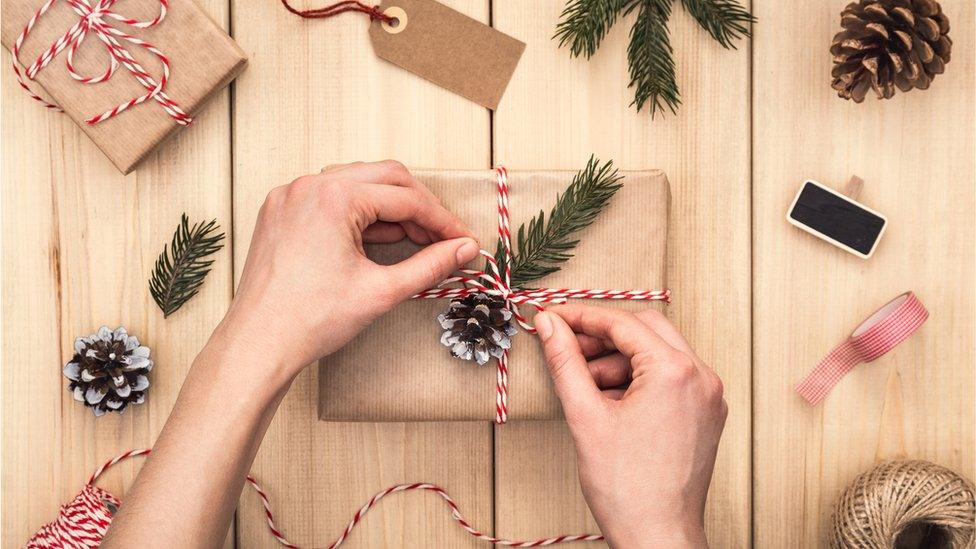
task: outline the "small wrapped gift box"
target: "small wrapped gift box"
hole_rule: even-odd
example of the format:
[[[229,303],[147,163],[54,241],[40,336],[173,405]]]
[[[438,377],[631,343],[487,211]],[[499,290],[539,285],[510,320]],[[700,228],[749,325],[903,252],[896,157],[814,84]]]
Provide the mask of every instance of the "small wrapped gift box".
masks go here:
[[[246,66],[246,57],[238,45],[191,0],[50,0],[2,0],[2,43],[15,56],[14,69],[31,94],[59,107],[78,124],[121,172],[127,173],[173,132],[192,122],[192,117],[209,97],[227,85]]]
[[[342,350],[320,362],[320,418],[329,421],[394,421],[491,420],[496,417],[496,363],[493,359],[483,366],[454,358],[440,340],[443,331],[436,317],[448,308],[449,299],[423,299],[404,302],[370,326]],[[539,281],[532,287],[622,290],[655,290],[665,288],[667,228],[670,193],[667,179],[662,171],[621,172],[623,186],[595,222],[575,235],[580,241],[570,260],[561,264],[561,270]],[[494,171],[414,171],[414,175],[471,227],[484,249],[494,252],[498,236],[497,188]],[[508,419],[552,419],[561,417],[561,409],[552,387],[537,337],[521,329],[511,340],[508,368]],[[542,210],[548,214],[558,195],[572,182],[573,171],[513,171],[508,173],[511,233]],[[395,245],[367,246],[367,254],[378,263],[389,264],[414,254],[418,248],[409,242]],[[585,304],[639,309],[662,306],[647,301],[579,300]],[[533,308],[524,304],[519,310],[531,320]],[[484,269],[483,259],[471,263],[470,268]]]

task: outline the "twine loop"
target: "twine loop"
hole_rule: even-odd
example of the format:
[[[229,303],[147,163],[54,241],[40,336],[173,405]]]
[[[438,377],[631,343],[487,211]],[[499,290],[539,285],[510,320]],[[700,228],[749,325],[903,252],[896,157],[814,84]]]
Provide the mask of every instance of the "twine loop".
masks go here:
[[[286,0],[280,0],[284,7],[290,12],[303,18],[315,19],[318,18],[327,18],[348,12],[357,12],[367,14],[372,22],[378,20],[388,24],[393,24],[396,20],[396,18],[386,14],[381,11],[378,5],[369,5],[357,0],[344,0],[324,7],[301,10],[294,7]]]
[[[180,125],[190,125],[193,119],[163,91],[170,78],[170,63],[168,57],[154,45],[115,27],[112,23],[138,29],[156,27],[166,16],[169,0],[158,0],[161,9],[156,17],[143,21],[126,17],[111,10],[117,0],[97,0],[93,5],[91,0],[63,0],[79,17],[77,22],[38,56],[34,62],[21,71],[20,55],[23,44],[38,22],[58,0],[47,0],[30,18],[12,48],[12,67],[19,84],[31,97],[50,109],[64,112],[61,107],[42,98],[33,91],[28,83],[56,57],[67,48],[66,67],[71,78],[83,84],[97,84],[110,80],[120,66],[125,67],[147,92],[120,104],[100,114],[85,119],[86,124],[93,125],[118,115],[132,107],[151,99],[159,103],[166,113]],[[109,65],[102,73],[95,75],[84,75],[75,70],[74,59],[77,51],[89,33],[94,34],[103,44],[109,55]],[[140,47],[151,53],[160,63],[162,73],[157,81],[125,48],[124,42]]]
[[[26,544],[26,549],[41,549],[71,547],[87,549],[98,549],[121,503],[119,499],[93,484],[100,475],[108,468],[127,458],[148,455],[152,450],[148,449],[127,451],[107,461],[94,472],[80,493],[69,503],[61,506],[57,519],[41,528]],[[475,538],[492,544],[511,547],[534,547],[580,541],[597,541],[605,539],[599,534],[560,535],[553,537],[526,541],[512,540],[491,536],[476,529],[464,518],[457,503],[443,488],[431,483],[411,483],[395,485],[377,493],[359,509],[336,540],[327,548],[334,549],[342,544],[370,510],[384,498],[395,493],[413,491],[432,492],[442,499],[450,510],[452,519],[469,534]],[[245,479],[261,499],[268,528],[273,537],[284,547],[294,549],[300,548],[287,539],[276,523],[268,494],[252,475],[248,474]]]
[[[518,305],[526,304],[540,311],[544,310],[544,304],[555,304],[564,303],[569,299],[652,300],[670,302],[670,290],[614,290],[554,288],[515,289],[511,288],[511,269],[512,257],[510,224],[508,175],[505,167],[497,167],[496,173],[498,224],[498,235],[503,248],[504,270],[500,268],[493,254],[483,249],[479,253],[487,260],[488,271],[462,269],[455,275],[444,280],[437,287],[415,294],[412,299],[460,299],[474,294],[483,293],[501,298],[520,326],[527,332],[533,334],[537,333],[535,327],[520,313]],[[503,424],[507,422],[508,383],[508,349],[504,349],[501,357],[497,359],[496,404],[496,423]],[[445,287],[460,283],[461,287]]]

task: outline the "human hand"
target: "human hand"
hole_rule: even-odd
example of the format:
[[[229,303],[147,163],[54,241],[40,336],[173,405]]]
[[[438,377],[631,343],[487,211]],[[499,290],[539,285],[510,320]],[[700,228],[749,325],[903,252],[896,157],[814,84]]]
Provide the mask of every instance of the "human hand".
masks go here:
[[[271,190],[259,213],[248,255],[233,304],[214,336],[247,346],[264,358],[269,366],[278,365],[286,381],[299,372],[305,365],[342,347],[373,320],[413,294],[433,286],[478,255],[479,247],[466,226],[440,204],[439,200],[396,161],[330,166],[318,174],[301,177],[289,184]],[[366,258],[363,243],[394,243],[405,238],[428,246],[398,265],[380,266]]]
[[[575,444],[582,492],[593,515],[610,544],[617,547],[708,547],[704,531],[704,508],[720,438],[727,414],[722,384],[715,372],[703,363],[672,324],[658,311],[649,310],[634,314],[619,310],[577,305],[561,305],[535,315],[535,321],[553,381]]]

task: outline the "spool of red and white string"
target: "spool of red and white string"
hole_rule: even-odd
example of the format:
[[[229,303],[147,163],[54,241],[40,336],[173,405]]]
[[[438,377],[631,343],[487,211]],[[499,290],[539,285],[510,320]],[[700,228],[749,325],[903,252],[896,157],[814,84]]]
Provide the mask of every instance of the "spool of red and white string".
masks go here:
[[[111,10],[117,0],[96,0],[93,5],[90,0],[63,0],[79,17],[78,21],[39,55],[36,60],[22,71],[19,57],[24,43],[36,25],[58,0],[46,0],[30,18],[12,48],[12,67],[20,86],[33,98],[48,108],[61,111],[61,107],[44,99],[32,90],[29,83],[62,52],[67,49],[66,68],[72,78],[82,84],[98,84],[110,80],[121,64],[147,92],[84,120],[88,124],[98,124],[150,99],[159,103],[166,113],[180,125],[189,125],[193,119],[173,100],[164,91],[170,77],[170,62],[167,56],[152,44],[117,28],[112,24],[120,24],[136,29],[147,29],[159,25],[165,18],[169,0],[158,0],[160,7],[159,14],[152,19],[144,21],[128,18]],[[109,66],[100,74],[88,76],[78,73],[74,63],[74,57],[79,47],[89,34],[94,34],[103,44],[109,55]],[[141,65],[125,47],[124,42],[143,48],[159,61],[162,73],[157,80]]]
[[[651,300],[670,301],[670,290],[616,290],[552,288],[515,289],[511,288],[511,274],[510,267],[512,254],[509,212],[508,172],[503,166],[496,170],[498,226],[498,235],[503,248],[505,269],[501,272],[493,254],[485,250],[480,250],[480,254],[486,259],[490,271],[463,269],[458,274],[443,281],[438,287],[421,292],[413,296],[414,299],[456,299],[479,293],[483,293],[499,297],[504,301],[518,323],[526,332],[534,334],[536,330],[519,311],[518,306],[526,303],[539,311],[544,309],[543,303],[562,303],[569,299],[634,300]],[[496,405],[496,423],[505,424],[508,416],[508,349],[497,360]],[[445,285],[460,283],[462,287],[445,287]]]
[[[71,548],[94,549],[100,545],[115,513],[121,504],[120,500],[93,484],[104,471],[119,462],[130,457],[149,455],[151,449],[129,451],[109,460],[94,472],[80,493],[70,502],[62,507],[56,520],[42,527],[26,544],[27,549]],[[451,516],[456,523],[473,537],[492,544],[513,547],[537,547],[577,541],[596,541],[604,539],[602,535],[594,534],[564,535],[527,541],[511,540],[490,536],[472,527],[462,515],[456,502],[439,486],[427,483],[411,483],[392,486],[376,494],[359,509],[336,540],[327,547],[334,549],[344,542],[369,511],[385,497],[398,492],[419,491],[431,492],[439,496],[451,511]],[[253,476],[247,475],[246,479],[261,499],[270,533],[282,546],[295,549],[300,547],[288,541],[276,523],[268,495]]]

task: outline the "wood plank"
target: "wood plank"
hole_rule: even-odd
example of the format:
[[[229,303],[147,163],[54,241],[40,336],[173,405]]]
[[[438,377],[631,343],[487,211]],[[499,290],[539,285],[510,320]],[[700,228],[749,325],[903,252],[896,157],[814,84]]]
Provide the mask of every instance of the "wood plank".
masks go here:
[[[755,545],[762,547],[823,547],[830,509],[845,484],[877,460],[907,455],[944,464],[972,478],[974,474],[974,293],[974,106],[974,3],[964,0],[941,1],[952,25],[953,59],[928,90],[915,90],[886,101],[866,100],[861,106],[838,98],[829,85],[830,57],[827,50],[847,0],[798,3],[785,10],[779,1],[755,1],[760,22],[755,39],[754,104],[754,305]],[[881,360],[854,369],[819,408],[810,408],[791,390],[807,371],[875,309],[905,290],[915,290],[932,315],[919,332]],[[789,226],[783,217],[795,193],[806,177],[840,189],[853,172],[866,180],[859,200],[888,216],[889,227],[873,258],[864,261]]]
[[[395,158],[412,168],[488,168],[489,159],[489,116],[486,110],[374,57],[367,36],[368,21],[361,13],[308,22],[286,12],[278,2],[237,2],[234,11],[234,34],[251,59],[251,68],[237,81],[234,128],[235,187],[235,268],[240,276],[257,212],[270,188],[334,163]],[[455,496],[468,518],[479,528],[491,530],[491,435],[489,423],[326,423],[317,420],[318,384],[316,366],[310,367],[296,380],[271,426],[252,470],[268,489],[283,531],[296,544],[322,546],[336,538],[354,513],[374,493],[398,482],[423,481],[438,483]],[[370,514],[347,542],[354,547],[424,546],[457,547],[476,543],[457,527],[437,496],[412,493],[393,496]],[[242,547],[277,547],[267,530],[260,501],[246,490],[239,507],[238,538]],[[488,2],[454,1],[448,3],[480,21],[488,20]]]
[[[12,78],[4,78],[3,148],[4,360],[4,508],[3,531],[13,543],[20,543],[57,514],[59,505],[77,494],[90,473],[105,460],[125,450],[150,446],[167,418],[191,361],[227,308],[231,297],[232,275],[229,250],[217,254],[215,267],[199,296],[166,321],[149,295],[147,281],[157,255],[169,240],[184,210],[194,219],[215,218],[230,228],[230,164],[229,93],[223,92],[203,110],[196,125],[165,145],[136,171],[124,178],[67,117],[48,112],[22,93]],[[151,347],[155,363],[146,404],[97,419],[68,395],[59,369],[72,356],[74,337],[91,334],[102,325],[123,326]],[[98,484],[121,496],[142,463],[136,460],[112,469]],[[227,22],[227,3],[214,0],[202,4],[215,21]],[[65,70],[58,61],[46,70]]]
[[[61,478],[61,423],[60,405],[64,385],[58,365],[62,358],[60,346],[60,256],[57,226],[55,222],[54,177],[50,169],[51,149],[46,145],[57,141],[62,128],[72,124],[39,107],[9,78],[4,78],[2,89],[2,135],[4,144],[2,168],[2,224],[3,420],[2,471],[3,497],[2,530],[6,537],[21,545],[41,525],[56,513],[63,493],[81,488]],[[10,55],[4,50],[0,63],[9,67]]]
[[[529,44],[520,65],[494,119],[494,160],[513,169],[580,168],[592,152],[604,159],[613,158],[622,169],[664,168],[672,186],[671,235],[669,246],[669,278],[675,301],[666,311],[707,363],[713,365],[724,380],[730,413],[709,498],[707,526],[710,539],[716,547],[748,547],[750,536],[750,291],[749,55],[747,42],[737,52],[724,50],[710,39],[678,5],[671,19],[672,39],[684,103],[677,115],[654,118],[628,107],[633,95],[627,88],[626,42],[631,20],[619,21],[591,61],[573,59],[550,39],[565,1],[523,2],[496,0],[493,5],[495,27]],[[496,429],[496,522],[499,536],[530,537],[590,531],[595,527],[579,493],[571,442],[563,424],[543,422],[510,425]]]

